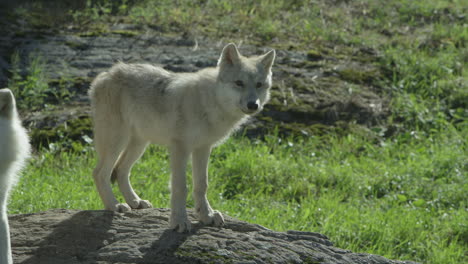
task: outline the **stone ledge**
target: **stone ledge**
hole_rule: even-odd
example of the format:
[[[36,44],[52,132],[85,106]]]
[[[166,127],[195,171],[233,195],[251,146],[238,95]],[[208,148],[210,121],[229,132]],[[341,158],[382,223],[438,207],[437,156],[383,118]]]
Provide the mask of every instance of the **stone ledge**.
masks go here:
[[[121,263],[250,263],[348,263],[384,264],[415,263],[389,260],[377,255],[356,253],[334,247],[327,237],[318,233],[297,231],[277,232],[255,224],[246,223],[225,215],[226,225],[220,228],[202,226],[195,221],[193,211],[189,211],[189,218],[195,223],[193,232],[180,234],[168,229],[169,209],[151,209],[137,210],[124,214],[101,210],[89,211],[55,209],[48,211],[31,214],[13,215],[9,217],[11,229],[14,263],[30,264]]]

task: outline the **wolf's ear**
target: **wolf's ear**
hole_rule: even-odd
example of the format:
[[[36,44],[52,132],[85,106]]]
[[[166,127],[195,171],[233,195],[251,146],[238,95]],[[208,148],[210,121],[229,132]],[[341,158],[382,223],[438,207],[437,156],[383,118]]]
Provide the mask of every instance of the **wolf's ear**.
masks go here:
[[[5,117],[10,117],[13,111],[13,109],[15,106],[13,95],[9,89],[0,89],[0,116]]]
[[[261,56],[260,62],[267,70],[271,68],[274,62],[274,60],[276,56],[275,50],[272,50],[267,53]]]
[[[237,48],[234,43],[228,43],[223,49],[222,53],[218,62],[218,66],[227,65],[233,66],[234,65],[238,64],[240,61],[240,56],[241,56]]]

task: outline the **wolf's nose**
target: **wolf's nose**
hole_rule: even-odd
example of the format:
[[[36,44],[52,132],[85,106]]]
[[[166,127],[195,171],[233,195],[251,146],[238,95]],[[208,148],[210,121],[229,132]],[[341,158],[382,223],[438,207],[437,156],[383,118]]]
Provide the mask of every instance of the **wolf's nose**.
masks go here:
[[[247,104],[247,108],[250,110],[257,110],[258,108],[258,104],[255,102],[248,102]]]

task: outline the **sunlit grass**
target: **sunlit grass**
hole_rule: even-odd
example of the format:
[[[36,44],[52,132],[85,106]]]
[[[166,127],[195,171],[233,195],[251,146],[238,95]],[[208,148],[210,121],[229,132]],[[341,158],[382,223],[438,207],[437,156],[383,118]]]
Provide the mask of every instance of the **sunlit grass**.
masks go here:
[[[414,260],[430,263],[463,263],[468,235],[468,217],[466,195],[468,190],[466,141],[461,135],[466,135],[466,128],[463,134],[453,131],[444,136],[385,139],[376,144],[354,134],[342,137],[282,139],[270,135],[263,141],[254,141],[244,138],[233,138],[214,150],[211,158],[209,197],[214,207],[229,215],[277,230],[293,229],[320,232],[329,236],[338,246],[355,251],[379,254],[390,258]],[[91,174],[95,164],[95,158],[91,148],[85,153],[76,153],[41,151],[32,159],[12,197],[9,209],[11,213],[27,213],[57,208],[67,208],[87,210],[103,209],[94,185]],[[135,190],[143,197],[150,200],[155,207],[169,207],[169,169],[166,149],[159,147],[150,147],[132,171],[132,180]],[[193,200],[188,197],[188,207],[193,207]],[[115,185],[114,192],[119,193]]]

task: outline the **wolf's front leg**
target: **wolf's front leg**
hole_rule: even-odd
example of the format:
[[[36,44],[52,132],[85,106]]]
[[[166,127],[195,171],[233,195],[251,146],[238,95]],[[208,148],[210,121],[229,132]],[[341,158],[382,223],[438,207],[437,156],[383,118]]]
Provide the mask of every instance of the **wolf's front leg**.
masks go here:
[[[171,177],[171,206],[170,227],[179,232],[191,231],[191,223],[188,218],[186,210],[186,199],[187,195],[186,176],[186,167],[189,155],[190,155],[189,151],[181,144],[175,142],[170,148],[170,161],[172,174]]]
[[[208,163],[211,150],[211,146],[206,146],[196,149],[193,153],[192,159],[193,173],[193,194],[195,202],[195,206],[196,212],[200,221],[204,224],[208,225],[221,226],[224,224],[224,218],[220,212],[212,209],[207,199],[208,175]]]

